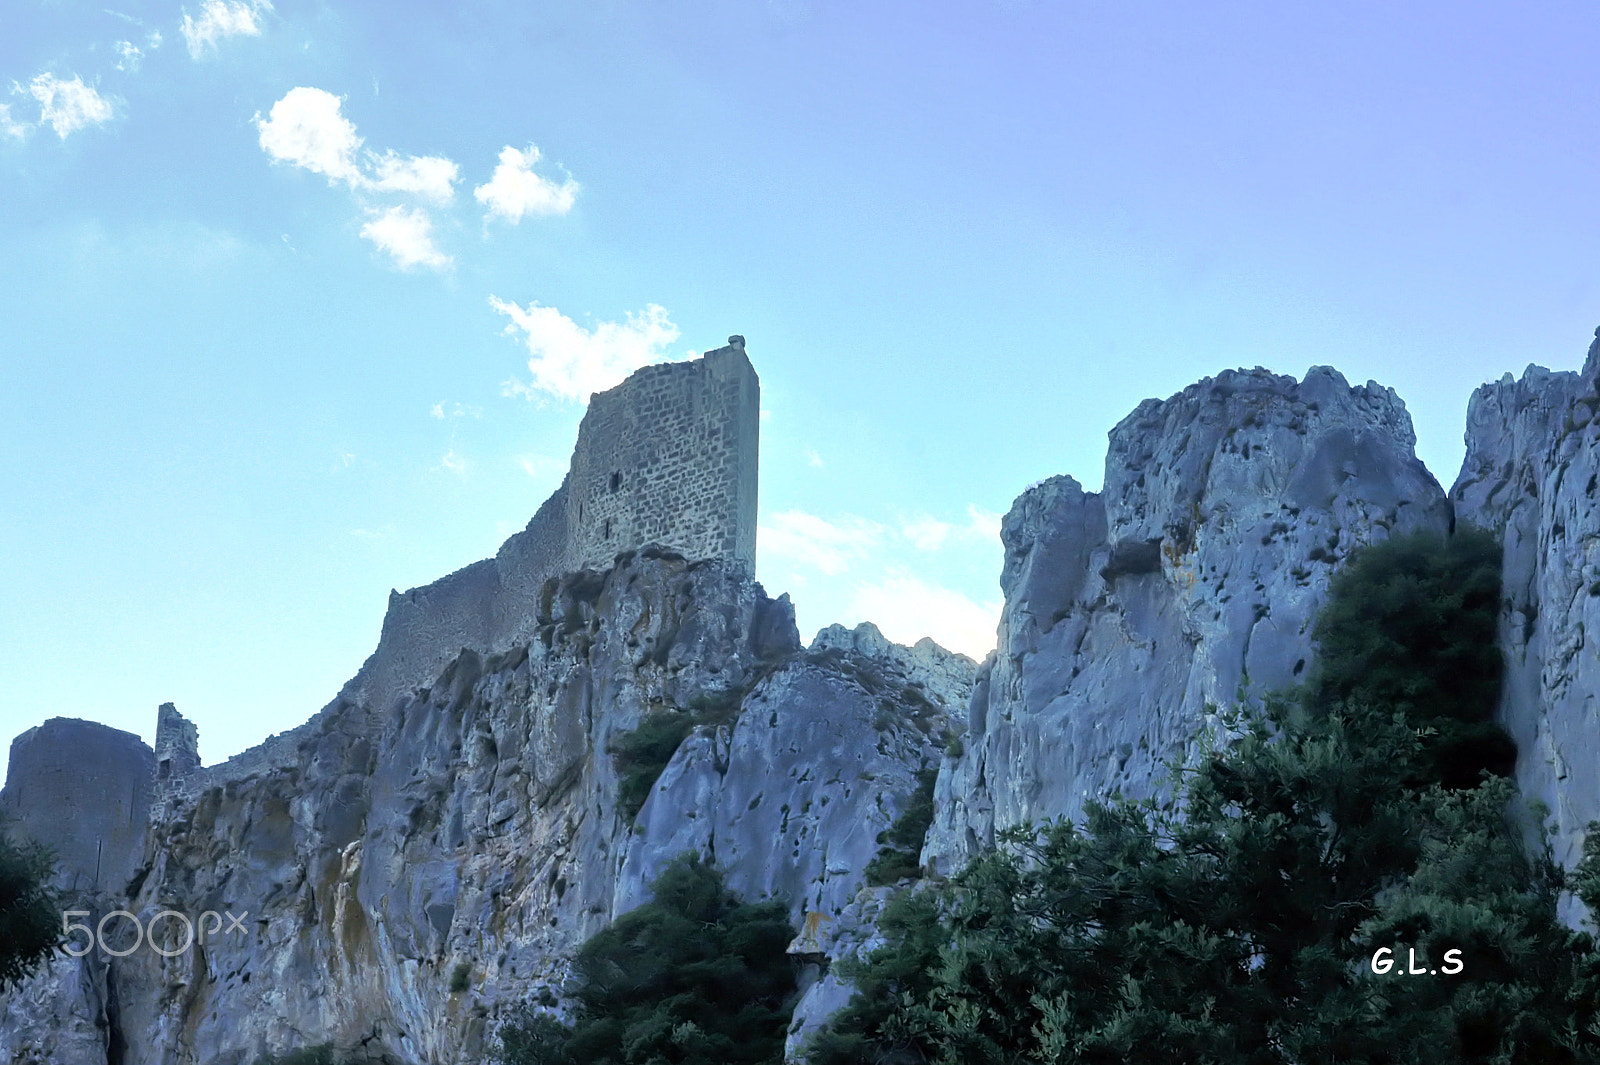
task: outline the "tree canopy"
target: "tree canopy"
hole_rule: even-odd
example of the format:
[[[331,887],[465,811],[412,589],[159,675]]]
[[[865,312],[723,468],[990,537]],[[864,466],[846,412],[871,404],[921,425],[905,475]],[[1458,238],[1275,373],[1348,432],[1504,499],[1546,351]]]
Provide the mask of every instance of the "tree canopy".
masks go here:
[[[794,967],[785,950],[795,934],[784,903],[770,900],[744,904],[726,888],[720,871],[687,855],[670,864],[653,885],[653,901],[626,914],[587,941],[576,956],[572,988],[573,1023],[568,1027],[550,1014],[530,1011],[501,1031],[502,1061],[511,1065],[779,1065],[795,994]]]
[[[1483,578],[1484,544],[1415,538],[1359,554],[1335,583],[1317,629],[1328,658],[1308,690],[1270,698],[1262,713],[1229,717],[1227,735],[1198,765],[1174,771],[1175,805],[1114,799],[1090,805],[1084,822],[1015,827],[955,877],[898,896],[881,920],[885,945],[846,971],[860,992],[808,1049],[810,1065],[1169,1062],[1264,1065],[1316,1062],[1571,1062],[1600,1060],[1600,956],[1589,933],[1570,931],[1557,916],[1564,889],[1594,907],[1600,904],[1600,851],[1592,832],[1583,866],[1564,876],[1541,847],[1530,850],[1513,783],[1474,764],[1468,781],[1457,749],[1440,741],[1455,725],[1488,723],[1497,693],[1476,688],[1500,670],[1493,642],[1498,583]]]
[[[0,991],[7,990],[29,976],[45,961],[60,942],[63,925],[59,901],[49,882],[54,867],[50,851],[40,845],[11,838],[0,823]]]

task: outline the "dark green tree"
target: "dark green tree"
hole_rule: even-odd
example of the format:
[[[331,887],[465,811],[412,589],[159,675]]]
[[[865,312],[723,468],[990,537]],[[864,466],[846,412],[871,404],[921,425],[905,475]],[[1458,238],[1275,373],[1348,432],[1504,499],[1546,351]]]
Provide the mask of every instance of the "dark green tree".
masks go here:
[[[795,993],[795,976],[786,948],[795,935],[782,902],[744,903],[726,889],[720,872],[687,855],[671,863],[653,885],[653,901],[626,914],[586,942],[575,959],[571,998],[575,1002],[574,1023],[569,1029],[547,1015],[530,1014],[501,1030],[502,1060],[507,1065],[664,1065],[669,1062],[690,1065],[776,1065],[780,1062]]]
[[[46,960],[61,941],[63,924],[59,900],[49,883],[53,870],[52,856],[47,849],[33,842],[20,842],[8,835],[5,824],[0,824],[0,991],[13,987],[32,973]]]
[[[1498,658],[1457,645],[1482,638],[1493,651],[1493,598],[1447,563],[1453,550],[1476,565],[1489,551],[1405,541],[1335,585],[1321,632],[1331,659],[1309,693],[1269,699],[1261,715],[1233,718],[1213,753],[1174,777],[1175,807],[1118,801],[1090,805],[1084,823],[1018,828],[949,881],[900,896],[880,922],[887,945],[847,972],[861,991],[811,1047],[811,1064],[1172,1062],[1265,1065],[1316,1062],[1523,1062],[1600,1061],[1600,966],[1591,936],[1569,931],[1556,916],[1563,887],[1600,905],[1600,844],[1569,881],[1539,848],[1531,857],[1515,817],[1515,788],[1502,776],[1465,782],[1440,751],[1439,735],[1494,703],[1458,678],[1407,678],[1404,669],[1468,671],[1498,679]]]
[[[1307,691],[1308,702],[1319,708],[1365,706],[1403,712],[1414,725],[1430,729],[1415,786],[1438,781],[1451,788],[1474,787],[1484,770],[1498,776],[1510,776],[1517,754],[1512,740],[1494,721],[1504,667],[1496,638],[1501,594],[1499,541],[1484,531],[1464,525],[1447,538],[1426,531],[1398,536],[1354,552],[1331,582],[1328,601],[1312,633],[1318,647],[1318,665]]]

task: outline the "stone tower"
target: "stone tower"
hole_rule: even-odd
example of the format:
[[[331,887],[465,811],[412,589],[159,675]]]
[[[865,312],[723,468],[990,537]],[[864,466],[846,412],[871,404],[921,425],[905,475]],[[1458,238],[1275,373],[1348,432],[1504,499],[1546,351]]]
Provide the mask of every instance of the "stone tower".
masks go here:
[[[731,336],[727,346],[706,352],[702,359],[645,366],[613,388],[592,395],[577,438],[567,476],[522,531],[507,539],[493,558],[482,560],[425,586],[391,594],[377,649],[343,695],[381,708],[415,685],[428,683],[464,647],[490,654],[534,637],[541,589],[548,578],[583,568],[608,569],[620,553],[654,543],[693,559],[733,559],[755,568],[760,386],[741,336]]]
[[[731,336],[728,345],[694,361],[646,366],[616,387],[593,395],[581,426],[567,482],[567,549],[564,570],[609,566],[618,551],[659,542],[692,558],[737,558],[754,566],[759,418],[759,381],[745,353],[743,336]]]

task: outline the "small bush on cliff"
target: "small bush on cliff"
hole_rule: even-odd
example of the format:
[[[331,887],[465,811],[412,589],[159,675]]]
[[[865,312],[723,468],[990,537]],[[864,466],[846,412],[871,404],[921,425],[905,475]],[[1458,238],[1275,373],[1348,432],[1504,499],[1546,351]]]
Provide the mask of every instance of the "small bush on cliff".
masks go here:
[[[631,821],[636,818],[654,785],[673,755],[695,725],[691,714],[670,711],[646,714],[636,729],[619,735],[609,748],[619,775],[617,806],[625,819]]]
[[[48,885],[53,869],[52,857],[47,849],[33,842],[18,842],[6,833],[6,825],[0,822],[0,991],[7,990],[28,977],[46,960],[61,941],[63,924],[59,899]]]
[[[731,690],[701,693],[692,700],[688,711],[658,711],[646,714],[636,729],[617,735],[608,748],[620,777],[617,796],[618,810],[630,821],[636,818],[655,783],[678,748],[694,728],[703,725],[726,725],[735,719],[745,691],[735,687]]]
[[[872,886],[888,885],[905,878],[915,878],[921,875],[920,854],[933,817],[933,792],[937,774],[937,769],[923,768],[916,773],[917,786],[904,810],[888,829],[878,835],[877,842],[883,845],[864,870],[866,882]]]
[[[785,949],[795,934],[787,919],[787,906],[777,901],[742,903],[725,887],[721,874],[692,856],[673,861],[655,882],[653,901],[623,916],[582,945],[574,964],[574,1024],[569,1029],[547,1015],[530,1014],[501,1030],[501,1061],[508,1065],[650,1065],[669,1062],[691,1065],[779,1065],[795,993],[794,969]]]

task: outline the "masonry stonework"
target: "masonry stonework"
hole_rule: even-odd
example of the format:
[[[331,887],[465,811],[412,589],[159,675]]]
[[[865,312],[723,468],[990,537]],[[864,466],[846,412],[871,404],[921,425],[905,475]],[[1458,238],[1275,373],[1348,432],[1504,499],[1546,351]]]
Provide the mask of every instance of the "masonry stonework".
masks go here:
[[[12,740],[6,785],[0,792],[0,812],[12,820],[16,833],[44,844],[55,851],[58,887],[73,893],[122,892],[141,864],[154,787],[155,763],[153,752],[138,736],[91,721],[53,717]]]
[[[728,345],[692,362],[643,367],[619,387],[593,395],[580,431],[567,484],[568,524],[566,570],[609,566],[619,551],[654,542],[693,558],[736,558],[754,566],[760,384],[744,352],[744,338],[734,335]]]

